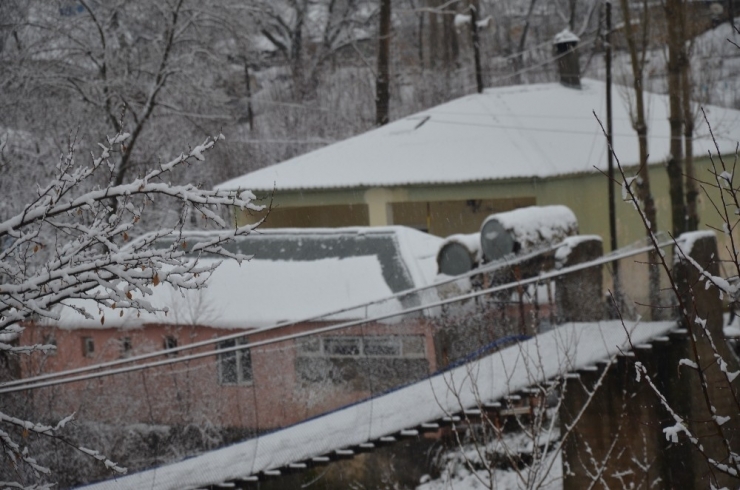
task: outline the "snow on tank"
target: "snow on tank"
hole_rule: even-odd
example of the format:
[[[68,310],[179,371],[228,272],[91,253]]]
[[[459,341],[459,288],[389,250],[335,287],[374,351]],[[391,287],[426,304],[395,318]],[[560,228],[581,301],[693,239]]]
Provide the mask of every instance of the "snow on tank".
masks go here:
[[[476,267],[480,261],[481,257],[481,245],[480,233],[474,233],[470,234],[457,234],[447,237],[440,247],[437,255],[438,273],[454,276],[466,273]]]
[[[513,253],[517,253],[521,250],[530,250],[547,244],[551,244],[578,233],[578,224],[575,215],[568,207],[561,205],[533,206],[491,215],[483,222],[481,229],[481,249],[484,262],[489,262]]]

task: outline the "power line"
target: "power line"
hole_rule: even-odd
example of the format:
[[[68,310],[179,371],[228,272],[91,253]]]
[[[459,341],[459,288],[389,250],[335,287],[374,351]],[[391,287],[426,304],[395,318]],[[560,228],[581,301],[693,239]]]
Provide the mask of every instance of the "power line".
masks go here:
[[[254,329],[181,346],[166,350],[158,351],[99,364],[18,380],[7,382],[0,386],[4,387],[25,384],[32,381],[38,381],[103,369],[167,355],[168,356],[181,352],[207,346],[214,345],[226,341],[290,326],[306,323],[319,321],[346,312],[360,309],[413,295],[451,283],[461,279],[468,278],[478,274],[496,271],[530,259],[542,253],[551,252],[562,246],[564,243],[558,243],[547,248],[539,250],[511,259],[506,258],[487,264],[483,267],[432,284],[406,290],[372,301],[336,310],[316,316],[294,321],[281,322],[271,326]],[[185,356],[179,360],[186,360]]]
[[[465,294],[424,305],[409,308],[396,312],[379,315],[368,319],[351,321],[260,341],[251,342],[226,348],[175,358],[79,376],[50,381],[32,382],[34,378],[26,379],[27,384],[15,386],[5,386],[0,389],[0,394],[36,389],[122,374],[154,368],[181,362],[199,359],[291,340],[296,340],[318,334],[336,331],[389,319],[403,315],[420,312],[428,309],[440,307],[469,299],[473,299],[481,296],[524,286],[555,278],[564,275],[626,258],[653,250],[653,246],[645,246],[640,248],[613,253],[592,261],[579,264],[558,270],[547,272],[534,277]],[[672,245],[674,241],[669,240],[659,244],[661,248]],[[242,333],[236,336],[242,337],[254,334],[254,332]]]

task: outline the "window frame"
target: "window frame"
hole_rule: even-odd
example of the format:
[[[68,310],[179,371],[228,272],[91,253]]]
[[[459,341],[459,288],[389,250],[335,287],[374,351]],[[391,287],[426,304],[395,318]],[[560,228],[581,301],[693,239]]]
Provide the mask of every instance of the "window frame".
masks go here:
[[[93,357],[95,353],[95,345],[94,338],[89,336],[84,336],[86,337],[82,337],[82,348],[84,357]]]
[[[298,355],[304,357],[323,357],[332,359],[353,358],[388,359],[427,359],[426,336],[419,334],[411,335],[374,335],[362,337],[358,336],[325,336],[301,340],[298,346]],[[331,352],[332,348],[326,346],[335,342],[339,343],[352,341],[356,341],[358,346],[357,354],[340,354]],[[367,353],[370,343],[381,344],[385,343],[395,349],[395,353],[391,354],[373,353]],[[418,342],[420,349],[415,352],[409,348],[414,341]]]
[[[125,358],[130,357],[133,353],[133,345],[132,338],[128,336],[120,338],[120,357]]]
[[[248,347],[246,348],[218,354],[218,381],[220,385],[229,386],[248,386],[254,384],[254,373],[251,355],[251,351]],[[217,343],[216,347],[217,351],[230,348],[249,343],[246,337],[228,340]],[[230,359],[233,359],[233,376],[230,372],[229,380],[225,376],[224,366],[225,362],[231,362]]]
[[[165,335],[163,339],[163,350],[170,351],[178,347],[178,338],[173,335]],[[169,357],[174,357],[179,354],[176,352],[168,352],[166,355]]]

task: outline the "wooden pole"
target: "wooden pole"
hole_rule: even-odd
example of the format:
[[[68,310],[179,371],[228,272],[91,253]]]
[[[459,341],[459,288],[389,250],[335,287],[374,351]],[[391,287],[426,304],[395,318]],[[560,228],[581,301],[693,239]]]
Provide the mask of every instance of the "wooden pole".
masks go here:
[[[389,121],[389,101],[390,97],[389,82],[390,35],[391,13],[391,0],[381,0],[379,25],[378,58],[378,65],[376,83],[376,126],[386,125]]]
[[[477,90],[478,93],[482,93],[483,89],[482,72],[480,56],[480,43],[478,27],[478,17],[477,6],[475,3],[471,3],[470,7],[471,29],[472,42],[474,55],[475,71]]]
[[[613,125],[612,102],[612,73],[611,28],[611,2],[606,0],[606,22],[605,45],[606,67],[606,99],[607,121],[607,138],[609,149],[608,154],[608,199],[610,239],[610,246],[612,251],[617,249],[616,213],[615,204],[614,173],[613,150]],[[614,262],[616,268],[617,262]]]

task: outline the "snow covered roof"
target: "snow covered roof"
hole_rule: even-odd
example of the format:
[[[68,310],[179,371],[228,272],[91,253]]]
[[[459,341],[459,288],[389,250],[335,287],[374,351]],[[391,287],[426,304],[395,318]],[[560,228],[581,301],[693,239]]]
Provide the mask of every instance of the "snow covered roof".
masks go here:
[[[160,490],[196,488],[257,474],[262,471],[273,469],[400,432],[460,411],[461,407],[477,407],[479,402],[495,401],[542,381],[589,366],[630,349],[625,329],[619,320],[596,323],[567,324],[529,340],[498,351],[473,362],[476,381],[475,389],[471,389],[471,365],[465,365],[378,397],[269,434],[169,465],[85,487],[89,489],[141,489]],[[630,335],[633,345],[644,344],[675,329],[675,322],[640,323],[631,327]],[[450,392],[449,386],[460,387],[457,393]]]
[[[488,89],[482,94],[469,95],[435,107],[343,141],[250,173],[218,185],[218,189],[287,190],[401,186],[425,184],[446,184],[518,178],[546,177],[606,169],[606,141],[593,112],[605,123],[605,84],[599,81],[584,79],[581,90],[567,88],[557,83],[526,85]],[[624,87],[615,87],[613,100],[614,116],[614,147],[622,164],[636,164],[639,160],[637,136],[632,128]],[[650,163],[662,162],[669,153],[668,101],[665,95],[647,94]],[[706,109],[722,153],[732,153],[740,136],[740,111],[707,105]],[[695,155],[706,155],[708,150],[715,151],[704,122],[699,121],[694,146]]]
[[[205,289],[193,291],[177,291],[166,283],[153,288],[153,296],[145,298],[156,307],[168,307],[168,314],[104,308],[99,312],[98,305],[88,300],[69,301],[73,306],[84,307],[93,314],[94,319],[85,319],[71,308],[60,308],[61,319],[55,324],[64,328],[101,328],[100,316],[105,316],[105,327],[137,327],[149,323],[196,325],[227,328],[241,328],[273,325],[282,321],[300,321],[342,309],[382,299],[401,291],[431,284],[436,274],[436,253],[442,239],[405,227],[393,226],[372,228],[302,229],[280,229],[258,230],[248,236],[238,238],[226,247],[255,257],[240,266],[235,260],[226,260],[214,271]],[[334,319],[357,318],[379,312],[364,308],[330,316]],[[377,306],[382,309],[408,307],[420,300],[414,296],[400,301],[396,300]],[[215,262],[223,259],[209,257],[200,259],[203,264]],[[188,242],[197,241],[197,232],[188,236]]]

